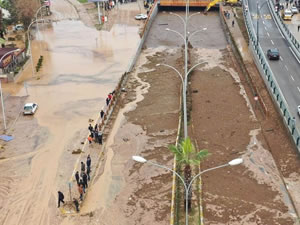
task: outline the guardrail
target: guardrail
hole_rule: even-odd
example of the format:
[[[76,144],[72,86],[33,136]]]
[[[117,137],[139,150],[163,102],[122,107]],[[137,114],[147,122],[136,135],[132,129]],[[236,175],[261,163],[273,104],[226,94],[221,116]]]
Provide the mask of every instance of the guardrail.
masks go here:
[[[273,18],[281,32],[288,42],[295,56],[296,56],[299,62],[300,58],[300,45],[296,38],[294,36],[290,31],[279,14],[280,11],[275,12],[275,6],[273,1],[271,0],[267,0],[269,8]]]
[[[257,41],[256,33],[255,33],[253,24],[251,18],[250,12],[245,8],[245,4],[243,4],[243,12],[245,24],[248,32],[249,38],[249,46],[253,53],[254,59],[258,69],[264,80],[268,90],[273,99],[273,100],[279,111],[282,116],[284,123],[290,133],[291,137],[297,148],[299,155],[300,153],[300,134],[298,130],[295,125],[295,120],[292,116],[288,108],[288,105],[282,93],[274,75],[265,56],[265,54]],[[248,0],[247,3],[248,6]]]

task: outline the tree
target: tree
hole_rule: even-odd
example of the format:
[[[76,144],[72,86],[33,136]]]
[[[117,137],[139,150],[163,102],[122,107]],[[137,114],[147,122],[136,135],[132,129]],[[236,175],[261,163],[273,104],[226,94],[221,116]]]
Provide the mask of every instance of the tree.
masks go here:
[[[17,12],[18,17],[23,23],[25,27],[28,27],[32,20],[35,16],[35,14],[39,7],[39,2],[35,0],[25,0],[27,1],[21,0],[10,0],[15,3],[15,5]]]
[[[170,145],[169,148],[176,156],[176,159],[179,164],[180,165],[184,164],[184,176],[187,181],[191,176],[191,165],[199,165],[200,161],[207,157],[209,154],[208,150],[204,149],[197,152],[194,146],[189,137],[180,142],[177,146],[174,145]]]

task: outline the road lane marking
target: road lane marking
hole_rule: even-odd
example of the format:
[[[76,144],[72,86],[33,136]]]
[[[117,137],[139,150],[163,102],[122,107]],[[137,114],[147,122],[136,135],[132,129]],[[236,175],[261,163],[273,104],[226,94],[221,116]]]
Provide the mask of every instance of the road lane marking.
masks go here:
[[[291,47],[289,47],[290,51],[291,51],[295,58],[298,62],[300,65],[300,62],[298,58],[295,54]]]
[[[265,27],[264,28],[267,32],[267,28]]]
[[[285,65],[286,70],[288,71],[288,67]]]
[[[292,80],[294,81],[294,79],[292,75],[291,76]]]
[[[298,91],[300,92],[300,88],[297,86]]]
[[[274,42],[271,40],[272,45],[274,45]]]
[[[267,31],[267,35],[270,37],[269,33]]]
[[[280,55],[280,60],[283,61],[283,59]]]
[[[263,24],[265,24],[265,22],[263,20]],[[266,30],[266,27],[265,28]]]

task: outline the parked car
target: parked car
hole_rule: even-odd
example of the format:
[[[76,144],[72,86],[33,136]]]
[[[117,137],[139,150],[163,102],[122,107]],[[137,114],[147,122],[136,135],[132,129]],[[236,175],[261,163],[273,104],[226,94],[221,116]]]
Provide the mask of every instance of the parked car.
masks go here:
[[[145,20],[149,17],[145,14],[139,14],[135,16],[135,19],[138,20]]]
[[[274,49],[270,49],[267,51],[267,55],[268,59],[273,60],[271,59],[275,60],[279,60],[280,56],[279,51],[277,48],[272,48]]]
[[[24,26],[22,24],[18,24],[16,25],[15,25],[13,29],[16,31],[24,30]]]
[[[291,7],[291,11],[293,14],[297,14],[298,12],[298,11],[297,7]]]
[[[297,112],[300,117],[300,105],[298,105],[297,107],[297,111],[299,112]]]
[[[23,115],[33,115],[36,111],[38,107],[39,106],[35,103],[26,103],[24,106]]]

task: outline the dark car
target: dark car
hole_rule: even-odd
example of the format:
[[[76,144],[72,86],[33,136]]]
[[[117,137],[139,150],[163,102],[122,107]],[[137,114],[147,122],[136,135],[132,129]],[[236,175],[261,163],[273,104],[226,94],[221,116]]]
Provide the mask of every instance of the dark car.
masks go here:
[[[267,52],[267,56],[270,60],[274,59],[272,60],[278,60],[280,56],[279,51],[277,48],[272,48],[274,49],[269,49]]]

